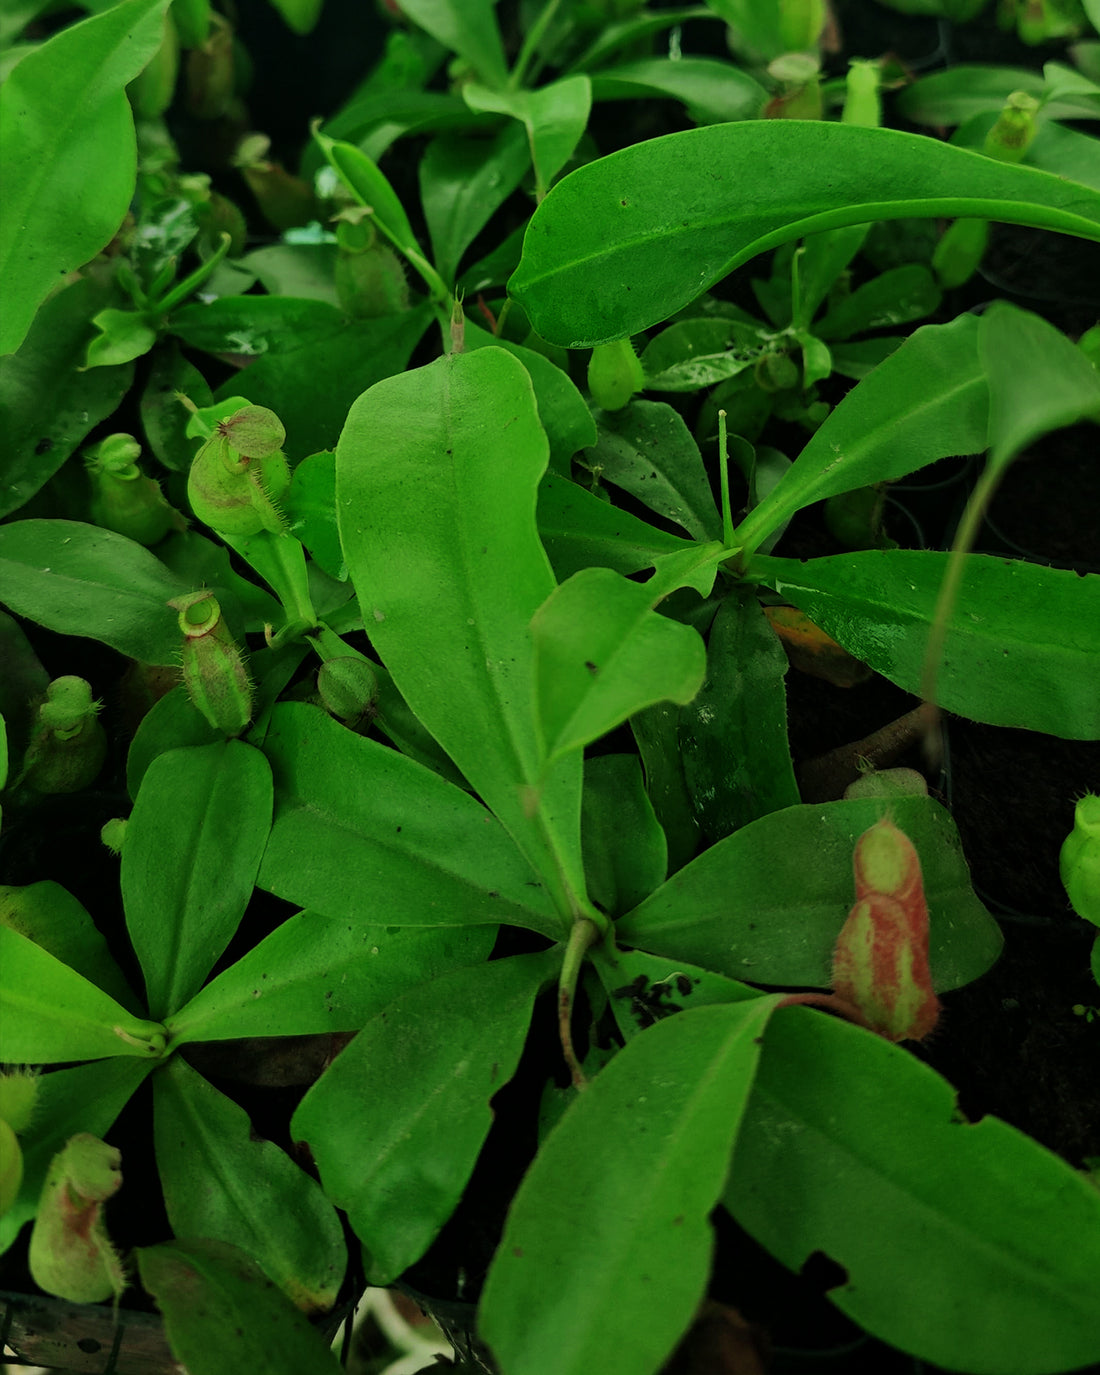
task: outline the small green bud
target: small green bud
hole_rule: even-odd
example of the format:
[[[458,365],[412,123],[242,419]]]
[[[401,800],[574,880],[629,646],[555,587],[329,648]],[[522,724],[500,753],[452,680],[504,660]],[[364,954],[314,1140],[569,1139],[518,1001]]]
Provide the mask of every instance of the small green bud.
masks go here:
[[[628,337],[594,347],[589,360],[587,377],[589,390],[596,405],[607,411],[621,410],[629,401],[631,396],[643,389],[645,381],[643,368]]]
[[[32,1232],[28,1258],[32,1279],[47,1292],[75,1303],[96,1303],[120,1295],[126,1284],[122,1264],[107,1235],[103,1212],[105,1202],[121,1188],[121,1152],[88,1133],[73,1136],[54,1157],[48,1170]]]
[[[812,119],[822,119],[823,105],[820,81],[820,64],[816,55],[806,52],[789,52],[773,60],[767,67],[768,74],[782,85],[782,91],[768,102],[763,111],[763,118]]]
[[[205,590],[174,599],[168,603],[179,612],[178,623],[183,636],[182,667],[184,685],[193,704],[213,727],[229,736],[238,736],[251,720],[253,705],[253,690],[242,653],[225,624],[219,604],[211,592]]]
[[[354,727],[372,712],[378,693],[378,679],[373,667],[367,660],[352,656],[344,656],[324,661],[318,673],[318,689],[326,709],[335,717]]]
[[[147,546],[157,543],[170,529],[183,527],[182,517],[167,503],[157,482],[143,474],[136,463],[142,448],[129,434],[115,434],[84,451],[85,463],[93,486],[90,513],[94,522]]]
[[[92,699],[90,686],[83,678],[64,676],[51,682],[47,689],[47,698],[38,709],[37,729],[29,747],[25,782],[40,793],[65,794],[79,791],[93,781],[103,765],[107,747],[106,734],[96,718],[102,704]]]
[[[245,538],[264,530],[282,534],[286,523],[277,503],[290,486],[290,470],[280,446],[285,436],[285,430],[275,414],[265,407],[245,406],[217,424],[213,433],[195,456],[188,477],[188,497],[196,517],[224,536]]]
[[[1061,847],[1059,862],[1061,879],[1074,909],[1080,916],[1100,927],[1100,795],[1086,794],[1076,802],[1073,830]]]
[[[1038,131],[1037,113],[1041,103],[1026,92],[1016,91],[1008,96],[997,120],[986,136],[982,150],[985,155],[1002,162],[1015,163],[1022,162]]]
[[[128,821],[124,818],[111,818],[101,827],[100,837],[103,844],[117,857],[121,853]]]
[[[846,80],[845,98],[841,118],[842,122],[867,127],[880,127],[882,120],[880,89],[881,65],[877,60],[851,59]]]

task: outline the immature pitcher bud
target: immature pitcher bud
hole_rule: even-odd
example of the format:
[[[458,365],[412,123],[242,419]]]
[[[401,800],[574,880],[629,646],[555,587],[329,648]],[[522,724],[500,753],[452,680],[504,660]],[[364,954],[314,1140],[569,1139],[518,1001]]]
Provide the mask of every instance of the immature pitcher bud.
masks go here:
[[[121,1187],[120,1152],[92,1135],[80,1134],[71,1138],[50,1164],[30,1239],[29,1265],[33,1281],[49,1293],[74,1303],[95,1303],[120,1295],[126,1284],[122,1264],[107,1235],[103,1213],[104,1203]]]
[[[318,689],[323,702],[329,713],[354,728],[370,714],[378,694],[378,679],[373,667],[366,659],[351,656],[342,656],[324,662],[318,673]]]
[[[370,212],[365,206],[350,206],[336,216],[338,255],[334,271],[335,288],[340,306],[351,317],[359,319],[376,318],[406,311],[409,306],[409,289],[403,266],[395,251],[380,240]]]
[[[165,499],[157,481],[143,474],[137,463],[142,447],[129,434],[114,434],[84,451],[85,464],[92,483],[91,516],[95,523],[147,546],[155,544],[173,528],[183,528],[184,521]]]
[[[179,626],[183,636],[182,663],[184,685],[193,704],[213,727],[228,736],[239,736],[252,718],[253,690],[242,653],[224,621],[218,601],[211,592],[205,590],[174,599],[169,604],[179,611]]]
[[[1074,828],[1063,844],[1060,854],[1060,874],[1074,910],[1084,918],[1100,927],[1100,796],[1088,794],[1078,800],[1075,810]]]
[[[25,782],[40,793],[63,794],[77,792],[93,781],[103,765],[107,747],[106,734],[96,718],[102,704],[92,699],[91,686],[82,678],[66,675],[52,681],[47,688],[47,697],[38,710],[37,728],[28,751],[29,762]]]
[[[590,392],[596,405],[607,411],[619,410],[626,406],[632,395],[643,389],[645,381],[642,366],[629,339],[625,338],[594,347],[589,361],[587,377]]]
[[[245,406],[221,422],[196,455],[188,475],[188,497],[195,515],[217,532],[229,538],[245,538],[266,530],[276,534],[284,532],[285,520],[277,504],[290,485],[290,471],[281,447],[286,432],[277,416],[265,407]]]
[[[856,901],[839,935],[833,957],[833,986],[836,996],[858,1007],[869,1026],[891,1041],[924,1039],[936,1025],[940,1006],[933,989],[928,959],[928,916],[919,859],[911,841],[887,818],[868,829],[857,842],[854,858]]]

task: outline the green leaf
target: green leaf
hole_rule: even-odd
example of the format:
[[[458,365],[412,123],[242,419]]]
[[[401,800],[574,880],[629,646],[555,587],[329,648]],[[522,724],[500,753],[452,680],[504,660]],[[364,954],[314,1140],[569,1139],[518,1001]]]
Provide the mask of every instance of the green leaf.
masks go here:
[[[402,13],[446,47],[459,55],[488,86],[502,87],[506,77],[505,57],[495,15],[494,0],[402,0]]]
[[[480,1302],[479,1327],[501,1366],[512,1375],[639,1375],[658,1370],[691,1320],[705,1290],[713,1243],[709,1215],[726,1179],[729,1156],[752,1085],[762,1032],[776,1000],[762,998],[667,1018],[627,1044],[574,1101],[536,1156],[515,1198]]]
[[[166,603],[190,589],[151,553],[129,539],[99,527],[71,521],[29,519],[0,527],[0,598],[12,611],[60,633],[97,639],[128,656],[150,664],[178,666],[180,654],[177,613]]]
[[[88,343],[84,364],[85,368],[112,367],[130,362],[148,353],[156,343],[157,331],[136,311],[107,308],[97,313],[92,322],[100,334]]]
[[[0,183],[5,187],[0,222],[0,276],[6,303],[0,330],[0,355],[14,352],[22,343],[38,306],[64,275],[81,267],[107,244],[121,224],[133,193],[136,173],[136,150],[133,122],[124,88],[140,72],[161,44],[166,0],[123,0],[105,12],[63,29],[22,59],[0,89]]]
[[[305,910],[281,923],[269,936],[207,984],[181,1011],[166,1021],[173,1043],[356,1031],[401,993],[454,968],[475,965],[489,958],[498,930],[493,925],[431,928],[372,926]]]
[[[990,395],[989,464],[999,470],[1044,434],[1088,418],[1100,419],[1100,374],[1080,349],[1058,329],[1038,315],[998,300],[980,317],[977,349],[988,378]]]
[[[118,1055],[155,1059],[165,1047],[162,1027],[134,1016],[108,995],[38,945],[9,927],[0,926],[0,1019],[4,1026],[4,1055],[8,1063],[44,1064],[95,1059]]]
[[[896,108],[903,117],[918,123],[938,126],[959,124],[975,115],[985,112],[999,113],[1009,95],[1018,90],[1044,101],[1040,117],[1045,120],[1097,118],[1096,104],[1088,99],[1075,99],[1072,94],[1046,101],[1047,81],[1038,72],[1030,69],[963,63],[921,78],[898,94]]]
[[[627,62],[593,73],[592,82],[593,96],[597,101],[662,97],[671,98],[682,102],[689,116],[696,124],[707,125],[757,118],[769,98],[767,91],[748,73],[726,61],[703,57],[660,58],[652,57]]]
[[[296,465],[292,473],[290,489],[280,502],[289,523],[289,530],[306,548],[315,562],[330,576],[344,581],[348,575],[339,543],[335,505],[335,454],[328,449],[306,458]]]
[[[102,934],[78,899],[60,885],[50,880],[44,880],[22,887],[0,886],[0,924],[13,929],[42,948],[112,997],[130,1011],[136,1011],[136,1000]]]
[[[683,768],[698,819],[709,841],[716,841],[763,815],[800,803],[787,736],[787,713],[784,681],[788,665],[786,654],[768,624],[754,595],[729,595],[717,613],[708,639],[706,679],[692,703],[681,711],[679,733],[683,751]]]
[[[965,314],[949,324],[926,326],[915,331],[836,406],[785,474],[735,531],[735,541],[751,548],[805,505],[867,485],[900,478],[941,457],[976,453],[986,448],[988,428],[988,383],[977,349],[978,319]]]
[[[569,347],[592,346],[633,334],[667,318],[757,253],[808,233],[873,220],[907,217],[971,216],[1031,225],[1100,241],[1100,192],[1030,168],[1007,165],[921,136],[885,129],[812,121],[756,120],[685,131],[634,145],[581,168],[551,190],[529,223],[522,261],[508,286],[543,339]],[[683,208],[670,217],[669,205]]]
[[[853,334],[886,327],[894,327],[927,317],[939,309],[941,293],[929,269],[922,264],[914,263],[891,269],[878,275],[848,295],[840,298],[814,326],[814,334],[827,341],[849,338]]]
[[[334,305],[338,304],[334,285],[334,272],[339,250],[335,242],[293,244],[279,243],[256,249],[235,261],[235,266],[254,273],[269,295],[319,300]]]
[[[0,463],[0,517],[22,506],[48,481],[98,423],[114,412],[133,381],[133,368],[128,365],[89,372],[79,371],[86,344],[90,317],[114,296],[111,286],[97,278],[84,278],[60,290],[41,307],[16,353],[0,358],[0,414],[4,436],[4,453]]]
[[[37,1094],[33,1119],[26,1132],[20,1134],[24,1171],[19,1194],[9,1211],[0,1216],[0,1254],[9,1248],[26,1222],[33,1218],[51,1160],[73,1135],[83,1132],[104,1138],[131,1097],[158,1062],[152,1059],[139,1060],[128,1056],[115,1057],[88,1064],[49,1072],[36,1078]]]
[[[423,1254],[458,1204],[492,1122],[491,1096],[512,1078],[525,1041],[535,996],[560,965],[560,948],[454,971],[404,993],[365,1026],[304,1097],[291,1122],[293,1139],[306,1141],[319,1169],[326,1195],[345,1211],[363,1244],[369,1283],[387,1284]]]
[[[616,916],[635,907],[666,879],[668,844],[644,788],[638,756],[620,754],[596,756],[585,761],[585,788],[582,801],[582,836],[589,896],[606,912]]]
[[[229,1242],[240,1247],[301,1310],[328,1310],[334,1302],[346,1268],[347,1252],[340,1221],[318,1185],[278,1146],[255,1135],[247,1113],[211,1085],[179,1056],[173,1056],[154,1080],[154,1113],[156,1158],[169,1220],[175,1235]]]
[[[272,818],[272,774],[262,753],[238,740],[223,741],[171,750],[155,758],[145,772],[127,828],[121,867],[121,885],[129,934],[142,967],[150,1011],[161,1020],[190,1000],[232,937],[249,902]]]
[[[175,341],[168,340],[153,353],[140,404],[142,422],[146,439],[157,459],[172,471],[187,472],[198,446],[185,432],[191,414],[180,399],[181,393],[200,408],[210,406],[213,400],[211,391],[202,374],[181,355]]]
[[[501,349],[484,348],[443,358],[375,385],[353,405],[337,449],[337,493],[341,541],[371,640],[410,707],[450,755],[470,784],[500,819],[566,913],[574,902],[562,889],[563,881],[576,895],[582,888],[579,833],[580,759],[566,760],[546,779],[534,715],[531,618],[553,589],[554,579],[535,527],[535,492],[547,465],[548,447],[528,374],[519,362]],[[532,788],[541,783],[537,811],[531,814]]]
[[[699,844],[700,830],[686,781],[683,754],[678,732],[679,709],[670,703],[660,703],[630,717],[630,724],[644,769],[647,793],[666,837],[668,849],[668,873],[675,873],[695,855]]]
[[[294,34],[304,36],[311,33],[316,24],[321,12],[323,0],[270,0]]]
[[[179,683],[156,702],[143,716],[129,748],[126,767],[127,790],[132,800],[136,799],[144,776],[153,760],[171,750],[215,744],[224,740],[224,734],[212,726],[193,704],[183,684]]]
[[[759,818],[713,846],[680,871],[635,910],[616,923],[617,940],[673,959],[682,958],[711,970],[756,983],[828,988],[835,940],[853,902],[852,857],[856,839],[882,815],[878,799],[857,799],[793,807]],[[958,834],[946,809],[928,797],[905,797],[891,803],[893,818],[919,851],[930,918],[930,957],[935,988],[944,992],[979,978],[995,961],[1002,945],[999,928],[973,893]]]
[[[947,1368],[1034,1375],[1079,1368],[1100,1355],[1100,1317],[1094,1300],[1100,1264],[1100,1196],[1086,1177],[1024,1135],[990,1115],[971,1125],[960,1116],[951,1086],[907,1052],[861,1029],[807,1009],[791,1008],[771,1021],[723,1201],[739,1222],[794,1272],[817,1252],[843,1268],[844,1278],[827,1296],[863,1328],[924,1360]]]
[[[421,199],[432,245],[434,264],[445,282],[452,282],[463,254],[498,209],[518,187],[530,165],[530,153],[521,128],[507,123],[490,139],[477,139],[461,135],[444,135],[432,141],[421,158],[418,171]]]
[[[1020,727],[1072,739],[1100,739],[1100,706],[1093,679],[1100,638],[1100,574],[1085,574],[986,555],[967,555],[961,591],[948,620],[943,656],[937,673],[936,700],[943,708],[989,724]],[[899,549],[861,551],[805,561],[759,557],[750,560],[748,577],[779,592],[856,657],[909,692],[919,692],[928,631],[949,553]]]
[[[621,1035],[628,1040],[658,1021],[679,1012],[705,1006],[755,1000],[764,996],[760,990],[681,960],[672,965],[666,960],[643,951],[616,949],[612,952],[602,943],[591,951],[590,959],[608,996],[608,1003]]]
[[[733,320],[702,318],[678,321],[662,331],[646,348],[641,359],[646,376],[645,389],[668,392],[696,391],[725,380],[753,366],[762,354],[771,347],[770,334],[762,328]]]
[[[650,567],[662,554],[687,551],[693,546],[691,542],[658,529],[601,499],[554,471],[547,471],[539,487],[537,512],[540,537],[549,555],[556,576],[563,581],[575,573],[593,566],[607,567],[624,574]]]
[[[192,1375],[226,1375],[227,1370],[263,1372],[267,1375],[339,1375],[341,1367],[322,1336],[248,1257],[236,1247],[207,1240],[191,1240],[140,1248],[135,1253],[142,1284],[156,1299],[164,1318],[172,1351]]]
[[[699,541],[721,538],[722,524],[699,448],[679,413],[666,403],[632,400],[618,412],[597,411],[598,440],[583,460],[599,477],[620,487],[661,516],[681,526]]]
[[[462,94],[468,106],[474,110],[507,114],[519,121],[525,127],[530,159],[534,167],[537,199],[541,200],[555,177],[572,155],[586,127],[592,103],[592,84],[587,76],[575,75],[558,80],[536,90],[495,91],[474,82],[463,86]]]
[[[255,357],[291,351],[329,338],[345,329],[345,318],[337,306],[314,299],[296,299],[284,296],[245,295],[218,298],[207,303],[186,305],[174,312],[169,322],[169,329],[188,346],[213,353],[228,353]],[[246,380],[244,375],[231,378],[235,387]]]
[[[491,346],[502,348],[520,361],[528,372],[534,390],[540,420],[550,444],[550,467],[568,478],[574,454],[596,442],[596,424],[585,400],[566,372],[535,350],[494,336],[466,319],[464,330],[465,351]]]
[[[288,702],[275,707],[264,746],[276,779],[275,819],[257,881],[260,887],[307,907],[364,926],[459,926],[508,922],[557,936],[562,925],[529,865],[500,826],[475,799],[396,751],[351,732],[314,707]]]
[[[304,456],[326,450],[334,450],[349,409],[358,396],[377,381],[401,372],[432,319],[429,307],[424,305],[400,314],[348,323],[338,332],[312,342],[265,355],[228,379],[217,394],[220,399],[234,394],[275,411],[286,426],[288,452]]]
[[[691,700],[701,685],[705,671],[705,649],[695,630],[659,614],[652,608],[668,590],[635,583],[606,568],[590,568],[577,573],[551,595],[533,618],[536,705],[548,761],[582,748],[647,706],[667,699],[683,704]]]

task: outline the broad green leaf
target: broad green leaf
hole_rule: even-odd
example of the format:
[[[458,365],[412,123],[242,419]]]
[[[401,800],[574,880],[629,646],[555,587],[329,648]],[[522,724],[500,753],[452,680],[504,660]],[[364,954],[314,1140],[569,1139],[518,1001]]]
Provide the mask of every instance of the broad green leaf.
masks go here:
[[[751,75],[728,62],[704,57],[681,57],[677,59],[650,57],[619,64],[592,74],[592,89],[594,100],[671,98],[680,101],[694,123],[704,125],[757,118],[767,101],[768,93]]]
[[[0,886],[0,925],[11,928],[54,956],[132,1012],[137,1011],[137,1002],[103,936],[77,898],[59,884],[48,879],[21,887]]]
[[[0,527],[0,600],[14,612],[59,633],[97,639],[128,656],[150,664],[178,666],[180,654],[177,613],[166,603],[190,589],[145,548],[122,536],[96,526],[72,521],[27,519]]]
[[[3,1025],[3,1047],[5,1063],[45,1064],[129,1055],[151,1060],[160,1056],[164,1047],[163,1027],[128,1013],[118,1002],[61,961],[13,929],[0,924],[0,1021]]]
[[[671,589],[636,583],[607,568],[588,568],[574,575],[550,596],[533,618],[536,704],[546,757],[550,761],[582,748],[644,708],[666,699],[682,704],[691,700],[701,685],[705,671],[705,648],[694,629],[656,613],[653,606]]]
[[[668,870],[670,874],[679,871],[695,854],[699,846],[700,830],[686,781],[683,752],[678,733],[679,708],[670,703],[659,703],[632,716],[629,723],[636,742],[644,769],[647,793],[666,838],[668,850]]]
[[[936,701],[946,709],[989,724],[1021,727],[1071,739],[1100,739],[1100,699],[1095,689],[1095,664],[1100,645],[1100,574],[1085,574],[986,555],[967,555],[961,590],[947,622],[946,641],[937,676]],[[780,593],[855,656],[908,691],[919,692],[928,631],[949,553],[899,549],[861,551],[805,561],[757,557],[750,561],[749,578]]]
[[[281,500],[281,506],[287,518],[290,533],[301,542],[312,558],[329,576],[345,581],[348,575],[340,547],[336,521],[335,498],[335,454],[329,449],[309,456],[296,465],[292,474],[290,488]]]
[[[787,713],[784,681],[788,666],[787,656],[751,592],[727,596],[714,619],[708,640],[706,677],[695,699],[680,712],[679,735],[683,751],[683,767],[697,817],[708,840],[716,841],[763,815],[800,803],[787,736]]]
[[[491,1097],[513,1076],[526,1038],[535,997],[560,963],[560,949],[518,956],[452,972],[405,992],[366,1025],[304,1097],[291,1122],[292,1138],[308,1143],[327,1196],[344,1211],[363,1244],[369,1283],[387,1284],[423,1254],[458,1204],[492,1122]]]
[[[502,349],[484,348],[443,358],[375,385],[353,405],[337,449],[337,497],[342,545],[372,642],[410,707],[450,755],[470,784],[500,819],[566,913],[582,886],[579,833],[580,759],[566,760],[546,779],[533,709],[533,652],[530,619],[554,588],[553,576],[535,526],[536,490],[547,465],[548,447],[528,373]],[[541,782],[536,814],[531,815],[532,788]]]
[[[439,91],[406,90],[372,91],[361,98],[353,100],[325,124],[325,133],[335,140],[348,140],[372,160],[380,160],[399,138],[420,134],[469,131],[491,126],[491,121],[470,111],[459,96]],[[303,170],[316,171],[312,150],[308,148],[303,159]]]
[[[127,790],[132,800],[136,800],[144,776],[153,760],[169,751],[192,746],[206,746],[224,741],[224,734],[212,726],[193,704],[183,684],[178,683],[149,709],[142,718],[127,753]]]
[[[1040,316],[1002,301],[994,302],[979,320],[978,352],[987,375],[990,395],[989,463],[999,470],[1044,434],[1088,418],[1100,420],[1100,373],[1070,339]]]
[[[166,1023],[173,1043],[356,1031],[402,992],[454,968],[477,964],[489,958],[498,930],[490,925],[432,928],[370,926],[306,910],[282,922],[271,934],[215,978]]]
[[[264,295],[222,296],[210,302],[185,305],[173,313],[169,322],[170,331],[191,347],[214,353],[227,353],[259,358],[271,353],[286,353],[329,338],[345,329],[345,317],[336,305],[314,299]],[[232,381],[235,387],[247,379],[243,376],[233,376]]]
[[[922,264],[909,264],[883,272],[834,303],[814,326],[814,334],[826,341],[847,339],[854,334],[887,327],[894,328],[932,315],[940,305],[941,293],[929,269]]]
[[[666,392],[697,391],[725,380],[753,366],[763,353],[771,347],[769,333],[762,328],[732,320],[702,318],[681,320],[664,329],[646,348],[640,359],[646,375],[645,389]]]
[[[156,1160],[169,1220],[175,1235],[229,1242],[241,1248],[303,1311],[328,1310],[335,1300],[346,1266],[347,1252],[340,1220],[317,1184],[279,1146],[254,1134],[247,1112],[213,1087],[177,1054],[153,1080]]]
[[[0,462],[0,516],[7,515],[28,501],[60,468],[96,424],[114,412],[133,381],[132,366],[80,372],[91,316],[114,296],[111,285],[96,278],[83,278],[62,289],[41,307],[16,353],[0,358],[0,428],[4,435],[4,452]]]
[[[478,139],[465,135],[444,134],[430,143],[420,161],[418,171],[421,199],[432,245],[434,265],[446,283],[452,282],[463,254],[502,204],[516,190],[530,166],[530,153],[521,128],[509,122],[496,131],[491,139]]]
[[[751,547],[801,508],[824,498],[878,482],[900,478],[941,457],[976,453],[986,448],[988,428],[988,382],[977,350],[978,318],[965,314],[947,325],[921,327],[877,366],[829,415],[785,474],[735,531],[735,542]]]
[[[375,162],[358,148],[348,143],[337,141],[315,130],[314,138],[332,167],[354,196],[371,210],[374,222],[392,242],[404,252],[418,251],[418,245],[407,216],[398,196]]]
[[[688,1325],[705,1291],[713,1244],[709,1216],[726,1178],[729,1156],[751,1088],[764,1028],[777,1000],[764,998],[670,1017],[629,1042],[575,1100],[540,1149],[516,1196],[480,1302],[479,1329],[503,1369],[514,1375],[639,1375],[659,1369]]]
[[[666,839],[644,788],[640,764],[636,755],[610,754],[591,758],[585,761],[585,787],[582,802],[582,833],[588,894],[606,913],[616,916],[635,907],[665,880],[668,860]]]
[[[574,574],[592,566],[607,567],[625,575],[652,566],[655,559],[666,553],[687,551],[691,542],[658,529],[601,499],[556,472],[548,471],[540,484],[537,509],[539,534],[550,558],[556,576],[563,581]]]
[[[261,751],[236,739],[213,744],[190,746],[159,755],[146,769],[128,825],[122,854],[121,883],[128,929],[145,977],[150,1012],[161,1019],[182,1007],[194,994],[234,934],[251,896],[272,819],[272,773]]]
[[[348,323],[339,332],[300,347],[266,355],[230,378],[217,393],[219,398],[240,394],[253,404],[266,406],[277,413],[287,429],[287,447],[291,455],[305,456],[325,450],[334,450],[348,411],[355,399],[375,382],[401,372],[432,319],[430,307],[422,305],[404,313]]]
[[[363,926],[454,926],[511,923],[558,936],[562,925],[529,864],[497,822],[475,799],[400,753],[353,733],[311,705],[284,703],[275,708],[264,747],[277,781],[275,819],[257,881],[259,886],[300,905]]]
[[[1010,94],[1019,90],[1043,101],[1047,90],[1046,79],[1033,69],[963,63],[921,78],[898,94],[896,108],[903,117],[917,123],[939,126],[960,124],[973,116],[986,112],[999,113]],[[1081,100],[1069,95],[1043,102],[1040,116],[1044,120],[1097,118],[1097,110],[1094,102],[1088,98]]]
[[[631,146],[579,169],[552,189],[529,223],[521,263],[508,286],[543,339],[569,347],[591,346],[633,334],[669,317],[755,254],[808,233],[867,221],[904,217],[977,217],[1020,223],[1100,240],[1100,192],[1030,168],[1009,165],[921,136],[892,130],[813,121],[755,120],[690,130]]]
[[[853,902],[852,855],[857,838],[882,816],[878,799],[859,799],[793,807],[759,818],[710,848],[671,878],[639,907],[616,923],[617,940],[674,959],[681,958],[737,979],[776,985],[829,987],[835,940]],[[974,894],[955,826],[943,806],[926,797],[907,797],[892,802],[893,818],[919,851],[930,918],[930,957],[935,988],[944,992],[972,981],[990,968],[1002,948],[1000,930]]]
[[[506,77],[505,57],[495,14],[494,0],[402,0],[402,13],[466,61],[483,82],[492,87],[503,87]]]
[[[808,328],[833,286],[863,245],[870,229],[870,225],[855,225],[807,237],[799,247],[797,268],[799,283],[799,316],[793,323],[798,327]],[[783,326],[792,321],[782,320]]]
[[[72,1068],[50,1071],[38,1077],[34,1117],[26,1132],[20,1135],[24,1169],[20,1192],[11,1209],[0,1216],[0,1255],[9,1248],[26,1222],[33,1218],[50,1161],[72,1136],[84,1131],[101,1138],[107,1134],[124,1106],[158,1061],[117,1056]]]
[[[135,1251],[142,1286],[154,1296],[163,1315],[172,1351],[192,1375],[225,1375],[229,1370],[262,1372],[266,1375],[339,1375],[341,1367],[322,1336],[246,1254],[234,1246],[208,1240],[178,1240]]]
[[[475,110],[509,115],[520,122],[526,131],[530,160],[534,167],[537,199],[541,200],[555,177],[572,155],[586,127],[592,103],[592,84],[587,76],[575,75],[558,80],[536,90],[494,90],[476,83],[467,84],[462,91],[466,103]]]
[[[1088,1179],[1034,1141],[991,1115],[971,1125],[960,1115],[951,1086],[911,1054],[859,1028],[807,1009],[791,1008],[771,1021],[723,1200],[736,1220],[795,1272],[814,1254],[824,1254],[845,1276],[828,1294],[830,1300],[871,1333],[935,1365],[985,1375],[1046,1375],[1087,1365],[1100,1354],[1100,1315],[1095,1302],[1100,1255],[1100,1195]]]
[[[518,359],[528,372],[535,395],[540,421],[546,433],[550,449],[550,467],[568,478],[574,454],[596,442],[596,424],[585,400],[566,372],[534,349],[498,338],[467,320],[464,329],[465,351],[490,346],[500,347]]]
[[[136,149],[133,121],[124,89],[161,45],[167,0],[122,0],[107,11],[61,30],[21,60],[0,89],[0,183],[4,188],[0,225],[0,271],[5,301],[0,334],[0,355],[14,352],[22,343],[38,306],[64,275],[81,267],[105,247],[122,222],[135,187]]]
[[[708,7],[696,5],[663,9],[657,12],[644,9],[622,20],[603,21],[593,40],[580,57],[570,64],[569,71],[587,70],[602,63],[615,51],[636,41],[690,20],[706,19],[717,20],[718,16]]]
[[[678,411],[663,402],[633,400],[617,412],[596,412],[598,439],[583,461],[602,479],[622,488],[661,516],[681,526],[697,540],[720,539],[722,524],[699,448]]]

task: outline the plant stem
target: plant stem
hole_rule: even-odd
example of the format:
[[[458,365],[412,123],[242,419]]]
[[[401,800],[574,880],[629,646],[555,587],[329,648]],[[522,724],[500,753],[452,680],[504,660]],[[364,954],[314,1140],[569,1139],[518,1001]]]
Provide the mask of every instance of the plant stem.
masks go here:
[[[570,1070],[574,1086],[579,1090],[583,1090],[588,1082],[576,1057],[572,1039],[572,1012],[577,982],[586,951],[600,939],[601,934],[594,922],[587,917],[581,916],[574,920],[567,945],[559,977],[558,1002],[559,1033],[564,1057]]]
[[[510,89],[517,90],[521,88],[531,63],[542,40],[560,5],[560,0],[548,0],[538,18],[527,33],[509,78],[508,85]]]

